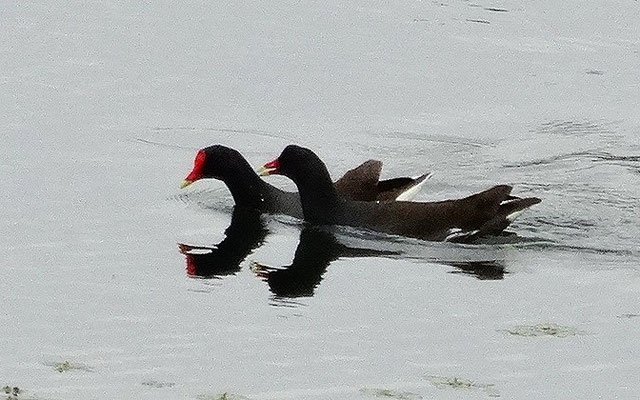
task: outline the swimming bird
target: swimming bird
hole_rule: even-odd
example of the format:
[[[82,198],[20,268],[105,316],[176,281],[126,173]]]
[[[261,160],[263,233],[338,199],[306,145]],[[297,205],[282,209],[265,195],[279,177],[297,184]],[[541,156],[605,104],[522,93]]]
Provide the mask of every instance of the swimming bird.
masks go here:
[[[230,191],[235,202],[236,206],[260,210],[269,213],[284,214],[299,218],[303,217],[302,209],[298,193],[284,191],[266,182],[260,178],[246,160],[237,150],[221,145],[214,145],[197,151],[193,169],[183,182],[181,188],[187,187],[197,180],[211,178],[223,181]],[[405,177],[379,181],[382,166],[382,162],[375,160],[370,160],[349,171],[334,184],[330,183],[332,188],[340,198],[364,201],[391,200],[398,198],[405,200],[410,199],[417,194],[431,174],[425,174],[415,178]]]
[[[280,174],[292,179],[299,191],[305,221],[318,225],[344,225],[427,240],[467,242],[481,236],[501,233],[521,212],[542,201],[537,197],[523,198],[511,196],[512,186],[500,185],[464,198],[434,202],[360,202],[341,198],[332,183],[327,168],[317,155],[310,150],[296,145],[289,145],[282,152],[279,157],[263,166],[259,171],[260,175]]]

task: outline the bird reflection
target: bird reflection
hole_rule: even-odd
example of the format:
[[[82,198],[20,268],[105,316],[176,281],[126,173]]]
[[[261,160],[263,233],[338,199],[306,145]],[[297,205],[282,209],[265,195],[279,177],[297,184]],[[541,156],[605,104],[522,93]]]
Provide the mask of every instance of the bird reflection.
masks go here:
[[[315,289],[320,283],[326,270],[332,261],[345,257],[365,257],[388,256],[396,257],[404,252],[350,247],[339,242],[331,232],[318,227],[304,226],[300,234],[299,242],[291,265],[276,268],[256,263],[252,266],[254,273],[268,283],[271,293],[283,298],[308,297],[313,296]],[[268,233],[267,227],[259,212],[252,210],[236,207],[233,212],[230,225],[225,231],[225,238],[216,245],[208,247],[179,244],[179,251],[186,256],[186,271],[189,276],[208,279],[234,275],[241,270],[240,265],[251,252],[262,245]],[[468,275],[481,280],[502,280],[506,274],[504,261],[499,260],[477,261],[445,261],[433,259],[429,261],[456,267],[451,273]]]
[[[255,249],[263,243],[268,231],[258,211],[236,207],[233,212],[230,225],[225,231],[226,238],[213,247],[192,246],[185,244],[179,244],[179,251],[186,256],[186,268],[188,276],[203,278],[214,278],[229,275],[233,275],[240,270],[240,263]]]
[[[453,266],[459,270],[451,271],[451,273],[457,274],[463,274],[472,276],[480,280],[502,280],[507,272],[505,272],[505,265],[503,261],[499,260],[491,260],[489,261],[464,261],[448,262],[444,264]]]
[[[310,297],[314,295],[314,291],[321,281],[324,273],[331,262],[343,257],[366,257],[398,255],[398,252],[348,247],[338,242],[334,235],[327,231],[309,226],[305,226],[301,232],[299,242],[291,265],[277,268],[255,263],[253,267],[254,273],[268,283],[271,292],[277,296],[284,297]]]

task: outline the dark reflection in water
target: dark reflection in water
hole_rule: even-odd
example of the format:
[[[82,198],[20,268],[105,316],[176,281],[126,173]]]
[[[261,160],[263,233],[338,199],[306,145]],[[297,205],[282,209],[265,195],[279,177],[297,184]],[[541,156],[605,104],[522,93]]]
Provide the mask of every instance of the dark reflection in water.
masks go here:
[[[226,238],[213,247],[204,247],[179,244],[180,252],[186,256],[187,274],[192,277],[207,278],[216,278],[237,273],[240,269],[240,264],[251,252],[262,244],[268,231],[259,213],[253,210],[242,209],[236,207],[233,212],[230,225],[225,231]],[[193,251],[203,251],[203,253]]]
[[[535,243],[552,243],[547,239],[535,236],[531,237],[527,237],[521,236],[514,232],[508,231],[504,231],[497,235],[491,235],[483,237],[477,238],[472,244],[479,245],[488,245],[492,246],[503,245],[521,245]]]
[[[255,263],[252,268],[255,274],[268,283],[270,290],[279,301],[292,301],[287,299],[313,296],[316,288],[320,283],[326,270],[332,261],[346,257],[385,257],[410,259],[451,266],[457,269],[450,273],[469,275],[481,280],[502,280],[507,273],[504,261],[499,259],[479,259],[484,257],[468,246],[463,248],[453,248],[455,255],[434,248],[432,244],[422,244],[418,247],[427,251],[420,257],[411,256],[411,247],[404,244],[399,249],[395,241],[386,246],[384,240],[374,241],[383,248],[363,248],[345,244],[338,240],[332,231],[305,225],[300,233],[300,239],[290,266],[273,267]],[[213,279],[235,274],[241,270],[241,264],[250,253],[263,244],[268,232],[266,225],[260,214],[251,210],[236,208],[233,212],[230,225],[225,231],[226,238],[216,245],[208,247],[179,244],[180,252],[186,256],[186,272],[191,277]],[[524,242],[515,234],[505,234],[501,236],[483,239],[485,245]]]
[[[333,234],[322,229],[306,226],[301,231],[299,242],[291,265],[277,268],[259,264],[254,265],[254,272],[268,283],[271,292],[280,297],[312,297],[315,289],[321,281],[324,273],[331,262],[343,257],[368,257],[398,255],[398,252],[348,247],[338,242]]]
[[[462,274],[469,275],[481,280],[499,280],[504,279],[504,275],[506,274],[504,261],[500,260],[492,260],[490,261],[460,261],[443,263],[443,264],[450,265],[458,269],[450,272],[454,274]]]

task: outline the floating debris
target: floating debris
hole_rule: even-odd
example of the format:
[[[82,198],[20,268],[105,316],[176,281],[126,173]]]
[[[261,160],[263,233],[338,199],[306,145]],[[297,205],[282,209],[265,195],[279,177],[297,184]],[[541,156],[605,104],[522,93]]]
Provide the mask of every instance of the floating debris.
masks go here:
[[[619,318],[627,318],[625,319],[640,317],[640,314],[634,313],[625,313],[617,316]]]
[[[0,400],[38,400],[38,398],[33,396],[25,395],[24,390],[17,386],[5,385],[0,392]]]
[[[16,386],[12,387],[8,385],[3,387],[3,390],[5,394],[11,394],[16,395],[20,394],[21,391],[19,387]]]
[[[227,392],[224,392],[224,393],[212,395],[206,394],[197,395],[196,398],[198,400],[251,400],[247,397]]]
[[[18,395],[22,392],[20,388],[16,386],[8,386],[8,385],[3,387],[3,394],[7,396],[2,400],[16,400],[18,399]]]
[[[403,400],[419,400],[424,398],[418,394],[410,392],[400,392],[388,389],[370,388],[364,388],[360,390],[362,394],[378,398],[385,398]]]
[[[490,24],[490,22],[486,20],[474,19],[466,19],[467,22],[470,22],[484,24]]]
[[[64,361],[60,362],[48,362],[44,364],[51,367],[60,373],[67,372],[73,370],[78,370],[88,372],[93,372],[93,368],[90,367],[83,364],[77,363],[72,363],[69,361]]]
[[[495,384],[488,384],[480,383],[456,377],[432,376],[427,376],[431,383],[440,388],[444,388],[448,387],[456,389],[473,390],[481,390],[491,397],[500,397],[499,392],[495,388]]]
[[[164,382],[153,380],[149,380],[151,381],[145,381],[141,383],[142,385],[150,387],[159,389],[164,388],[170,388],[175,386],[175,383],[171,382]]]
[[[574,328],[565,326],[561,326],[553,323],[540,323],[542,324],[530,325],[521,325],[511,328],[502,330],[512,335],[526,337],[548,336],[563,337],[576,336],[579,332]]]

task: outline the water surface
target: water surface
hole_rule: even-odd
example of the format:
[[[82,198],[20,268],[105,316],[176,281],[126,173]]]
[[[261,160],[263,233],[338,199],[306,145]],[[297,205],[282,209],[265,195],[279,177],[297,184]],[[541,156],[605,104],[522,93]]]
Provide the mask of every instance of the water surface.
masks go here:
[[[600,0],[586,7],[568,1],[527,4],[446,2],[305,4],[262,2],[247,4],[199,2],[184,4],[18,3],[5,6],[0,18],[0,105],[1,265],[0,386],[19,387],[21,398],[54,399],[120,398],[159,399],[248,399],[463,398],[637,398],[640,366],[639,246],[640,146],[637,3]],[[314,148],[335,177],[370,157],[383,160],[385,177],[435,172],[419,199],[425,201],[463,196],[499,183],[515,185],[514,194],[544,198],[511,226],[515,235],[472,245],[431,243],[346,229],[317,230],[285,217],[234,214],[230,195],[220,182],[199,182],[182,192],[177,187],[191,167],[196,149],[218,142],[238,149],[256,166],[274,158],[290,142]],[[274,177],[273,184],[293,188],[286,179]]]

